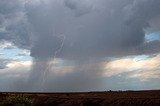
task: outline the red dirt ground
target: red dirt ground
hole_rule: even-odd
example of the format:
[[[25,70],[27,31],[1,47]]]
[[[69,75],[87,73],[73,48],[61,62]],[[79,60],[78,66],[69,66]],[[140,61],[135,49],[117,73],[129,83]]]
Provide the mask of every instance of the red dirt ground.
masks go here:
[[[12,96],[23,96],[27,97],[33,102],[32,105],[35,106],[160,106],[160,90],[151,90],[149,91],[117,91],[99,92],[83,92],[57,93],[29,93],[23,92],[19,93],[15,92],[4,92],[0,93],[0,102],[1,102],[7,98],[5,97]]]

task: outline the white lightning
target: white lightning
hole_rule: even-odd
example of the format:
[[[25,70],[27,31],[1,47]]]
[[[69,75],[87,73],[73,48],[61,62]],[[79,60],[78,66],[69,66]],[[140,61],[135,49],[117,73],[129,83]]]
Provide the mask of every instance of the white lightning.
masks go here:
[[[59,35],[61,36],[57,36],[61,39],[61,44],[59,49],[55,51],[53,58],[53,60],[54,62],[56,58],[58,53],[61,52],[62,48],[63,48],[66,37],[65,35]],[[44,70],[43,77],[41,85],[42,90],[43,90],[43,86],[45,82],[45,79],[46,75],[53,63],[51,62],[49,62],[49,64],[45,71]]]
[[[66,38],[65,35],[61,35],[57,37],[61,38],[61,43],[60,47],[57,51],[56,50],[53,58],[53,62],[54,61],[57,55],[62,49],[64,45],[65,39]]]

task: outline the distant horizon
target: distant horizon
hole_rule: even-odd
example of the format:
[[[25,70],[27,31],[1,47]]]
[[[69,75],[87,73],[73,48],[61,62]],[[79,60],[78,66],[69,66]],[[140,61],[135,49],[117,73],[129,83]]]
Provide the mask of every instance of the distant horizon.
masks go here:
[[[26,91],[22,92],[17,92],[19,91],[15,92],[0,92],[1,93],[11,93],[15,94],[13,93],[18,94],[23,94],[21,93],[26,94],[67,94],[65,93],[69,94],[67,93],[71,94],[74,93],[72,94],[86,93],[103,93],[107,92],[105,93],[112,92],[145,92],[156,91],[160,91],[160,89],[156,89],[158,90],[116,90],[118,91],[114,90],[102,91],[83,91],[85,92],[81,91],[83,92],[79,91],[77,91],[73,92],[75,91],[67,92],[59,92],[61,91],[55,92],[57,91],[53,92],[46,92],[48,91],[44,92],[46,91],[40,92],[34,92],[30,91],[32,92],[26,92],[28,91],[24,92]]]

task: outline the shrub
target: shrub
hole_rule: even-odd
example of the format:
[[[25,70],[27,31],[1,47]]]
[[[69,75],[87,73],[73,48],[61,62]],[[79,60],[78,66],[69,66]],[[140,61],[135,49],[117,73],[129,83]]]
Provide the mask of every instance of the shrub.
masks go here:
[[[4,105],[7,106],[15,106],[19,104],[27,106],[31,106],[32,102],[29,98],[22,96],[10,96],[6,98],[3,102]]]

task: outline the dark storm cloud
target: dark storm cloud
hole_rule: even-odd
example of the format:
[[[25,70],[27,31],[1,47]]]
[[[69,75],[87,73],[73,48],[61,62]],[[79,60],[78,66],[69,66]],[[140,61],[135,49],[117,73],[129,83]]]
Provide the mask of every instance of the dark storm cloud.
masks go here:
[[[152,19],[151,19],[149,23],[150,23],[150,29],[146,30],[149,32],[158,32],[160,29],[160,14],[159,16]]]
[[[144,29],[149,28],[149,22],[160,15],[159,11],[159,7],[160,1],[154,0],[120,0],[122,1],[102,0],[99,1],[95,0],[91,1],[87,0],[72,0],[56,1],[58,0],[43,2],[36,2],[34,1],[28,2],[25,7],[23,2],[19,0],[14,0],[14,2],[9,2],[2,0],[1,18],[1,23],[7,21],[5,25],[6,31],[1,31],[1,39],[10,40],[20,47],[31,48],[31,54],[34,58],[37,54],[37,56],[42,57],[49,57],[53,56],[55,51],[59,49],[62,39],[62,35],[66,37],[63,48],[61,52],[58,56],[61,58],[72,59],[74,60],[78,57],[82,58],[85,57],[105,57],[113,55],[113,56],[118,55],[118,51],[119,52],[125,51],[124,55],[127,55],[128,50],[144,44],[144,40],[145,34]],[[7,20],[9,20],[13,21],[18,20],[15,24]],[[17,18],[19,17],[23,17],[19,21]],[[15,18],[9,18],[13,16]],[[26,14],[27,15],[21,15]]]
[[[40,3],[41,4],[33,4],[35,5],[31,4],[26,5],[27,14],[28,20],[29,21],[32,28],[31,30],[33,31],[33,39],[31,40],[35,40],[33,46],[31,50],[31,56],[37,58],[43,58],[41,59],[47,58],[45,59],[50,58],[54,56],[54,53],[60,46],[61,39],[57,36],[60,36],[55,34],[57,33],[54,32],[57,24],[57,28],[58,26],[56,20],[57,22],[59,17],[60,19],[61,15],[61,11],[62,12],[61,8],[53,4],[53,8],[52,5]]]
[[[137,48],[142,45],[144,45],[144,40],[145,34],[144,29],[148,27],[149,27],[149,22],[152,18],[156,17],[160,14],[159,10],[158,12],[159,8],[160,1],[151,1],[145,0],[137,1],[139,0],[131,1],[129,0],[115,1],[108,0],[102,3],[105,3],[100,5],[103,7],[104,5],[104,8],[98,7],[97,8],[95,4],[91,7],[95,7],[95,11],[91,11],[86,15],[81,18],[75,19],[76,21],[76,26],[70,31],[72,31],[67,38],[72,40],[66,41],[65,46],[63,50],[62,55],[68,56],[70,59],[70,57],[74,59],[78,57],[96,57],[115,56],[120,54],[118,53],[124,52],[124,55],[128,55],[131,54],[129,50],[132,49]],[[70,5],[66,5],[73,10],[76,10],[73,12],[78,12],[77,8],[79,4],[75,4],[79,0],[75,1],[70,0],[70,1],[66,2],[71,4]],[[140,53],[138,52],[140,51],[134,51],[135,55]],[[74,3],[76,8],[73,6]],[[68,44],[66,43],[70,43],[70,45]],[[98,1],[101,2],[103,1]]]
[[[63,87],[71,87],[70,89],[79,89],[77,88],[85,89],[90,87],[102,86],[98,77],[97,72],[102,73],[103,64],[101,67],[102,60],[106,57],[126,56],[130,55],[145,54],[150,54],[155,53],[160,51],[159,45],[159,41],[155,41],[147,43],[145,41],[145,30],[150,27],[151,28],[153,27],[149,25],[153,22],[150,22],[160,15],[160,5],[160,0],[91,0],[48,0],[44,1],[42,0],[30,1],[25,4],[19,0],[14,0],[14,2],[1,2],[8,5],[3,7],[0,18],[1,27],[5,29],[0,31],[0,39],[10,40],[17,45],[22,48],[27,48],[31,51],[31,55],[34,59],[33,60],[33,64],[29,78],[30,82],[34,81],[31,85],[34,89],[36,86],[40,86],[44,76],[44,71],[48,72],[50,67],[50,63],[56,54],[56,58],[60,58],[65,60],[68,62],[73,61],[74,72],[68,75],[62,77],[58,77],[54,76],[54,78],[48,74],[44,77],[49,76],[48,81],[43,85],[46,85],[46,89],[59,89],[61,88],[67,90],[68,88]],[[72,84],[81,84],[74,87],[71,88]],[[53,85],[58,85],[58,83],[62,83],[57,88]],[[91,67],[94,63],[99,63],[92,67]],[[90,67],[89,64],[92,64]]]
[[[149,24],[148,21],[157,16],[160,15],[159,8],[160,10],[159,4],[160,6],[160,1],[156,0],[134,0],[133,4],[126,7],[125,9],[126,9],[128,13],[127,12],[128,18],[128,24],[132,24],[132,25],[136,24],[138,26],[144,27],[144,28]]]

